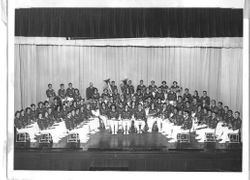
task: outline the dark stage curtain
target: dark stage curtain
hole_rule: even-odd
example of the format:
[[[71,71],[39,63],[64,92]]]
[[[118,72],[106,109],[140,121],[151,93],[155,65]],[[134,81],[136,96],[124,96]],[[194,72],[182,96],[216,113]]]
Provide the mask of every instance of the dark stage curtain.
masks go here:
[[[243,9],[201,8],[31,8],[27,9],[16,9],[15,14],[15,36],[38,36],[53,37],[98,38],[127,38],[150,37],[242,37],[243,31]]]

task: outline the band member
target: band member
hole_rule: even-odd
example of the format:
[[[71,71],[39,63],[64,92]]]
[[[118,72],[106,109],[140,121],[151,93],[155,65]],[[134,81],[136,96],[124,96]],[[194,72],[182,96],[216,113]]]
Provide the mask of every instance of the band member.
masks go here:
[[[31,104],[31,117],[33,121],[36,121],[38,114],[37,115],[36,105],[35,104]]]
[[[45,111],[43,121],[43,125],[44,129],[46,129],[50,127],[50,125],[51,127],[53,123],[51,122],[48,115],[48,111]]]
[[[58,91],[58,95],[63,101],[66,97],[66,91],[64,87],[64,84],[60,84],[60,89]]]
[[[146,87],[143,83],[143,80],[140,80],[140,83],[137,87],[136,92],[140,91],[143,95],[145,93]]]
[[[66,91],[66,96],[70,98],[73,98],[74,94],[74,89],[72,83],[68,83],[68,87]]]
[[[165,92],[166,94],[168,90],[168,87],[166,81],[162,81],[162,83],[160,87],[159,87],[164,95]]]
[[[205,99],[204,99],[200,102],[202,102],[201,107],[202,105],[202,109],[209,109],[209,105],[207,104]]]
[[[179,87],[177,81],[173,81],[173,85],[171,86],[171,90],[176,93],[179,93],[181,90],[180,85]]]
[[[86,96],[87,100],[92,99],[93,98],[94,90],[97,88],[94,87],[92,81],[91,83],[90,81],[89,86],[86,90]]]
[[[131,124],[130,122],[132,118],[132,114],[130,110],[129,109],[128,105],[125,105],[124,109],[121,113],[121,115],[123,130],[124,134],[128,134],[129,130],[129,128]]]
[[[74,90],[74,94],[73,95],[74,101],[79,102],[80,102],[80,101],[82,98],[79,92],[79,89],[75,88]]]
[[[211,97],[207,96],[207,91],[203,91],[203,95],[200,99],[201,102],[204,102],[203,100],[205,100],[205,104],[208,106],[210,105],[210,98]]]
[[[53,125],[55,121],[54,112],[52,112],[52,108],[48,108],[48,114],[49,126],[52,126]]]
[[[191,108],[190,104],[188,100],[186,103],[185,101],[185,105],[183,109],[184,112],[188,112],[190,115],[192,111],[192,106]]]
[[[176,118],[172,119],[172,122],[169,122],[167,128],[165,128],[166,133],[171,140],[168,142],[172,143],[170,142],[176,142],[177,140],[177,134],[181,132],[181,127],[183,126],[184,122],[184,118],[182,110],[179,110],[178,115],[177,114]]]
[[[23,125],[21,120],[20,119],[20,112],[18,111],[16,111],[15,115],[14,124],[17,129],[19,129],[23,128]]]
[[[195,99],[196,99],[197,103],[200,104],[201,103],[198,91],[196,90],[195,90],[193,95],[192,98]]]
[[[186,97],[188,101],[191,102],[192,102],[192,95],[189,93],[189,89],[187,88],[185,88],[185,91],[183,95],[183,99],[186,99]]]
[[[128,80],[128,86],[129,92],[131,95],[135,93],[135,90],[133,84],[132,86],[132,81],[130,80]]]
[[[53,98],[57,95],[56,94],[54,90],[53,88],[52,90],[52,84],[48,84],[48,89],[46,91],[46,95],[48,99]]]
[[[22,128],[25,128],[26,124],[25,126],[25,112],[22,108],[20,111],[20,120],[22,123]]]
[[[158,88],[158,91],[156,93],[156,99],[159,99],[163,101],[164,100],[165,100],[164,94],[161,88]]]
[[[111,81],[111,82],[110,86],[113,93],[115,92],[116,89],[118,93],[118,89],[116,85],[115,86],[115,81]]]
[[[221,120],[222,119],[225,113],[225,110],[223,108],[223,103],[222,102],[218,102],[218,116]]]
[[[218,121],[218,119],[216,115],[216,112],[212,111],[212,116],[209,122],[207,122],[208,126],[208,128],[213,129],[215,129],[217,125]]]
[[[110,95],[108,92],[109,91],[105,88],[103,91],[102,95],[101,96],[101,97],[104,101],[105,102],[107,103],[109,101]]]
[[[38,116],[37,123],[40,131],[47,129],[46,128],[46,123],[47,123],[45,119],[43,118],[43,114],[40,112],[38,112]]]
[[[77,127],[81,122],[80,117],[81,119],[80,114],[80,110],[78,107],[75,111],[75,118],[74,116],[75,120],[75,126]]]
[[[28,107],[25,109],[24,124],[25,126],[30,125],[33,121],[31,114],[31,109],[32,108]]]
[[[72,130],[73,128],[72,114],[71,113],[73,112],[69,111],[68,110],[66,118],[64,119],[66,128],[67,130],[67,132]]]
[[[234,114],[234,117],[230,124],[230,128],[231,127],[233,131],[240,130],[242,121],[240,117],[240,114],[237,110]]]
[[[115,103],[118,103],[120,99],[120,94],[118,93],[118,89],[116,89],[118,88],[114,89],[113,94],[112,96]]]
[[[175,106],[179,109],[177,110],[183,110],[185,104],[184,104],[182,96],[178,96],[177,105]]]
[[[63,119],[63,113],[61,112],[61,108],[62,107],[58,106],[57,105],[56,110],[54,113],[55,120],[57,123],[62,121]]]
[[[148,98],[152,99],[152,91],[151,93],[149,88],[146,88],[146,92],[144,93],[143,98],[144,101],[148,99]]]
[[[43,113],[41,114],[43,115],[45,111],[44,104],[43,102],[39,102],[38,105],[37,110],[37,114],[39,113]]]
[[[184,116],[184,119],[183,124],[181,128],[184,130],[191,130],[192,126],[192,119],[190,115],[190,112],[188,111],[184,111],[183,118]]]
[[[190,104],[192,113],[195,113],[196,112],[199,105],[196,98],[193,98],[193,100],[191,106]]]
[[[216,105],[216,101],[214,100],[212,100],[210,106],[211,111],[214,112],[218,113],[218,107]]]
[[[175,90],[171,88],[169,94],[168,92],[167,100],[169,100],[172,104],[172,102],[177,100],[177,94],[174,92]]]
[[[126,103],[127,102],[131,100],[131,97],[130,90],[131,89],[127,88],[125,94],[124,95]]]
[[[136,110],[134,115],[135,119],[135,125],[137,129],[138,134],[139,133],[142,133],[144,129],[146,119],[146,115],[145,111],[142,106],[142,104],[139,104],[138,107],[138,109]]]
[[[110,125],[110,129],[112,133],[113,134],[117,134],[119,122],[119,114],[116,109],[116,107],[113,103],[113,105],[111,105],[111,110],[109,111],[108,118],[109,118],[108,123]]]
[[[152,92],[156,92],[157,88],[156,84],[155,86],[155,81],[153,80],[152,79],[151,83],[148,88],[149,88],[149,90],[152,94]]]

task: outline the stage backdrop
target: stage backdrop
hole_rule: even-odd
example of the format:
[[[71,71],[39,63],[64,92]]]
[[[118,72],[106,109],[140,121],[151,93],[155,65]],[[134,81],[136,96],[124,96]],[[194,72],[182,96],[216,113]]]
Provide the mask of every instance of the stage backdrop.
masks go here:
[[[104,85],[103,79],[110,78],[120,84],[124,78],[128,78],[132,80],[134,85],[138,84],[139,80],[144,79],[146,86],[151,80],[155,80],[157,85],[160,85],[161,81],[166,80],[169,86],[175,79],[184,88],[188,87],[191,93],[197,89],[201,95],[203,90],[207,90],[210,97],[229,105],[234,110],[242,111],[242,67],[243,63],[242,52],[242,38],[171,38],[124,40],[114,41],[116,40],[90,40],[68,41],[64,38],[40,38],[39,40],[31,37],[16,37],[15,48],[15,110],[29,106],[32,103],[37,103],[42,100],[47,99],[45,93],[48,83],[53,83],[53,88],[57,91],[61,82],[67,85],[71,81],[74,87],[79,89],[84,98],[86,89],[91,81],[101,94],[102,92]]]

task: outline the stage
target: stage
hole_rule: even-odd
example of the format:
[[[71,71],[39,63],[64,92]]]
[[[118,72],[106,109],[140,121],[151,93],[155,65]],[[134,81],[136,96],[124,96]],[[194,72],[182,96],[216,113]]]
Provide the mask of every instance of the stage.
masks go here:
[[[217,142],[213,143],[198,143],[195,139],[195,134],[191,134],[190,143],[168,143],[169,139],[159,133],[134,134],[124,135],[120,134],[114,135],[104,131],[91,135],[89,141],[84,144],[81,143],[80,148],[74,149],[73,150],[68,147],[66,142],[66,138],[62,139],[59,144],[54,144],[51,149],[41,149],[37,148],[23,149],[21,148],[15,149],[14,156],[14,166],[15,170],[113,170],[146,171],[241,171],[242,167],[242,153],[241,144],[233,144],[227,143],[221,144]]]

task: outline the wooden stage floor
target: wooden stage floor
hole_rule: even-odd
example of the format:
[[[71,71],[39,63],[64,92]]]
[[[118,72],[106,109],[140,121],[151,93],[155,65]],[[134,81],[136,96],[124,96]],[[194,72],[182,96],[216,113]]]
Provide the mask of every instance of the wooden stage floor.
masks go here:
[[[14,169],[17,170],[117,170],[140,171],[235,171],[239,172],[242,168],[242,153],[241,144],[228,144],[213,143],[209,144],[199,143],[195,140],[195,135],[191,134],[191,143],[168,143],[169,139],[159,133],[136,134],[126,135],[119,134],[117,135],[112,135],[105,131],[102,131],[95,134],[91,135],[89,141],[85,144],[81,144],[80,149],[67,149],[66,138],[62,140],[59,144],[53,145],[53,149],[40,149],[36,148],[24,149],[15,149],[14,154]]]

